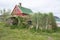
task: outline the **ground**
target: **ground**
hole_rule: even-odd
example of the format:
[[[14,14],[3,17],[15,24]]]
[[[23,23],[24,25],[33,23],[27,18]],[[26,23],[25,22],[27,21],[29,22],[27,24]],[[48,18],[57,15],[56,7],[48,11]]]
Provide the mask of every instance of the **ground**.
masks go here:
[[[0,23],[0,40],[60,40],[60,32],[46,33],[48,32],[42,32],[36,33],[38,32],[32,32],[28,29],[12,29],[9,27],[5,27],[1,25],[5,25]]]

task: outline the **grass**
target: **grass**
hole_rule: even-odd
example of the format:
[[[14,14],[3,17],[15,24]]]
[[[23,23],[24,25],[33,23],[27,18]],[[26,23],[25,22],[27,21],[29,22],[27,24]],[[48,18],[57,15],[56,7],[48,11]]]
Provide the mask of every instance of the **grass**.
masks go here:
[[[55,40],[60,40],[60,32],[51,33],[43,32],[38,32],[40,33],[36,32],[33,32],[33,30],[25,29],[12,29],[9,27],[4,27],[4,24],[2,23],[0,23],[0,40],[50,40],[48,39]]]

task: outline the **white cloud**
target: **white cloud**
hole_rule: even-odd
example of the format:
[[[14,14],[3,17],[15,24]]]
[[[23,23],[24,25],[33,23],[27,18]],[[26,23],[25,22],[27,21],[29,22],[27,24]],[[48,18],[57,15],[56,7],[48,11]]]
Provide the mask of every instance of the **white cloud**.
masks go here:
[[[14,7],[14,6],[20,2],[22,3],[22,6],[32,9],[34,11],[47,12],[53,12],[55,16],[56,15],[59,16],[60,14],[60,0],[0,0],[0,8],[6,8],[10,9],[8,8],[13,9]]]

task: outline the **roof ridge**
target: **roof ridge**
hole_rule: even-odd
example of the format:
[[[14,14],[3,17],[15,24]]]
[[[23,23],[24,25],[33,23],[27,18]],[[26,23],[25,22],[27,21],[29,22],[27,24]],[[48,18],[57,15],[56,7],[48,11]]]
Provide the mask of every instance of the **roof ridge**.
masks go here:
[[[25,8],[30,10],[32,9],[29,9],[29,8],[18,5],[19,9],[20,7]]]
[[[23,7],[19,5],[18,6],[22,11],[22,12],[27,14],[32,13],[33,13],[31,9],[24,7]]]

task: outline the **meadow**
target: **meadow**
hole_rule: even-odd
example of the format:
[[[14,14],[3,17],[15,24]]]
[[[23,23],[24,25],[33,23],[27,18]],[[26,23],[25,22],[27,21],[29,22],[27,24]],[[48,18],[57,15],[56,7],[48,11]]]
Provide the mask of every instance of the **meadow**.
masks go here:
[[[20,29],[14,28],[16,29],[12,29],[9,27],[5,27],[4,23],[0,23],[0,40],[60,40],[60,30],[58,30],[55,32],[50,33],[46,32],[40,32],[42,31],[37,32],[32,30],[33,29],[28,29],[24,28]]]

